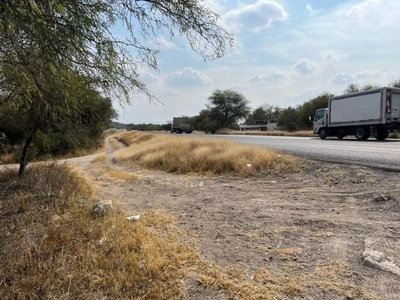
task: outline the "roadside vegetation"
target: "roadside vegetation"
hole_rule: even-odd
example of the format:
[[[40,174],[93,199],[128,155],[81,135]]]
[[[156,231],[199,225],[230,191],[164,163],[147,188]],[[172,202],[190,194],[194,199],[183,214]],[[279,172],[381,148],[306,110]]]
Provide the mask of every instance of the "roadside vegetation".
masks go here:
[[[105,297],[112,299],[168,299],[182,295],[184,288],[182,281],[192,267],[200,262],[197,253],[187,244],[180,242],[183,233],[175,227],[173,218],[156,211],[149,211],[142,215],[140,221],[133,223],[127,222],[125,213],[117,209],[107,218],[93,218],[90,213],[90,208],[96,198],[94,189],[91,183],[66,166],[43,165],[29,168],[21,180],[14,170],[0,172],[1,201],[0,270],[0,299],[100,299]]]
[[[221,175],[229,174],[240,175],[247,175],[281,171],[291,169],[294,165],[294,158],[288,155],[280,154],[275,151],[260,147],[256,147],[246,146],[228,141],[200,138],[181,138],[170,136],[155,135],[150,133],[129,131],[115,134],[115,138],[124,143],[128,147],[116,151],[113,159],[115,163],[121,163],[128,162],[141,167],[182,174]]]
[[[250,272],[244,270],[241,264],[222,267],[201,258],[196,249],[196,238],[180,229],[175,218],[161,211],[144,211],[138,221],[130,222],[125,218],[131,214],[114,207],[113,214],[95,218],[91,213],[91,207],[98,199],[96,187],[89,179],[80,175],[76,169],[53,163],[30,166],[21,178],[17,170],[5,169],[0,172],[0,299],[185,299],[191,289],[208,288],[220,290],[230,299],[291,299],[302,296],[304,291],[312,285],[326,292],[345,296],[349,292],[359,299],[375,299],[363,289],[346,283],[342,279],[349,276],[348,266],[341,262],[327,262],[309,274],[304,274],[291,263],[301,249],[275,249],[277,257],[287,263],[287,268],[273,274],[264,267]],[[249,174],[249,169],[261,172],[285,170],[293,166],[293,159],[288,156],[280,156],[276,153],[254,148],[253,156],[265,156],[260,160],[253,160],[249,153],[250,148],[237,146],[232,143],[223,143],[219,146],[211,141],[192,139],[173,139],[170,143],[156,135],[137,132],[124,132],[109,136],[128,145],[127,151],[119,150],[116,160],[127,161],[153,168],[164,169],[170,172],[212,174]],[[195,153],[181,160],[170,154],[173,149],[181,153]],[[104,155],[97,155],[93,162],[95,166],[108,162]],[[206,160],[207,169],[189,161],[201,157]],[[213,156],[225,161],[219,167],[213,168]],[[158,155],[158,151],[166,156],[165,162]],[[175,164],[184,164],[185,168],[181,169]],[[252,168],[247,167],[246,163],[252,163]]]

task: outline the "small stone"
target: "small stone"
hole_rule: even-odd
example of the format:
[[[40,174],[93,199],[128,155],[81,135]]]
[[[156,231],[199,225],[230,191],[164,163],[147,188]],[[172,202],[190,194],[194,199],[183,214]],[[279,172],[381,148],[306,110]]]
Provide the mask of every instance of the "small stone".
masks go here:
[[[92,206],[92,215],[95,217],[103,217],[111,213],[112,211],[112,201],[110,200],[106,200],[104,201],[100,201],[96,203]]]
[[[374,201],[376,202],[380,202],[387,201],[390,199],[383,194],[381,193],[378,194],[375,194],[374,197]]]
[[[138,221],[140,219],[141,215],[136,215],[127,217],[125,218],[129,221]]]

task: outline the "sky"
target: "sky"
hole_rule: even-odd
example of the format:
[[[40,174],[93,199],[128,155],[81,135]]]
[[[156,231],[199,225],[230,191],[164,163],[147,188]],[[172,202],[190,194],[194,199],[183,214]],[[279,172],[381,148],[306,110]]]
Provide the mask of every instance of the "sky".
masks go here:
[[[349,83],[385,86],[400,78],[400,6],[398,0],[356,0],[352,1],[332,0],[314,0],[310,1],[296,0],[204,0],[203,3],[211,8],[221,16],[221,23],[235,38],[235,50],[227,52],[223,58],[206,62],[189,48],[184,39],[177,37],[170,39],[163,36],[159,37],[160,53],[158,59],[159,71],[142,69],[140,73],[150,92],[157,97],[158,101],[150,103],[143,95],[132,94],[130,98],[131,105],[116,106],[119,116],[116,121],[124,123],[143,123],[164,124],[172,121],[173,117],[197,115],[209,103],[208,99],[216,89],[232,89],[242,94],[249,102],[249,106],[253,109],[266,104],[285,108],[300,105],[324,92],[342,94]]]

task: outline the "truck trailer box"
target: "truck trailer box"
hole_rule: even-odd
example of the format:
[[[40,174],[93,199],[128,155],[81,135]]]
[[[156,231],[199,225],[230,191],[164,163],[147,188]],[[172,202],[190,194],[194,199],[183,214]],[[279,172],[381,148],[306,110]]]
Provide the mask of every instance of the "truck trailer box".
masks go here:
[[[378,90],[371,93],[356,95],[349,95],[338,97],[334,97],[329,100],[329,126],[341,126],[345,124],[370,124],[385,123],[385,99],[382,98],[382,91]]]

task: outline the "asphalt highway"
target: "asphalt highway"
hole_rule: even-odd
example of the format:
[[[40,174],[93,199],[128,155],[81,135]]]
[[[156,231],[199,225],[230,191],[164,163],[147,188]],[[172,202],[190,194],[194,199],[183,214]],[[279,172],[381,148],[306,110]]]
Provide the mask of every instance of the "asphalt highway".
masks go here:
[[[318,137],[286,137],[264,136],[219,135],[191,135],[197,137],[225,139],[244,144],[259,146],[277,150],[280,152],[288,153],[297,156],[318,160],[337,163],[361,165],[383,169],[391,171],[400,171],[400,140],[394,139],[388,139],[384,141],[378,141],[373,138],[371,138],[366,141],[359,141],[355,139],[347,138],[340,140],[333,138],[329,138],[322,140]]]

